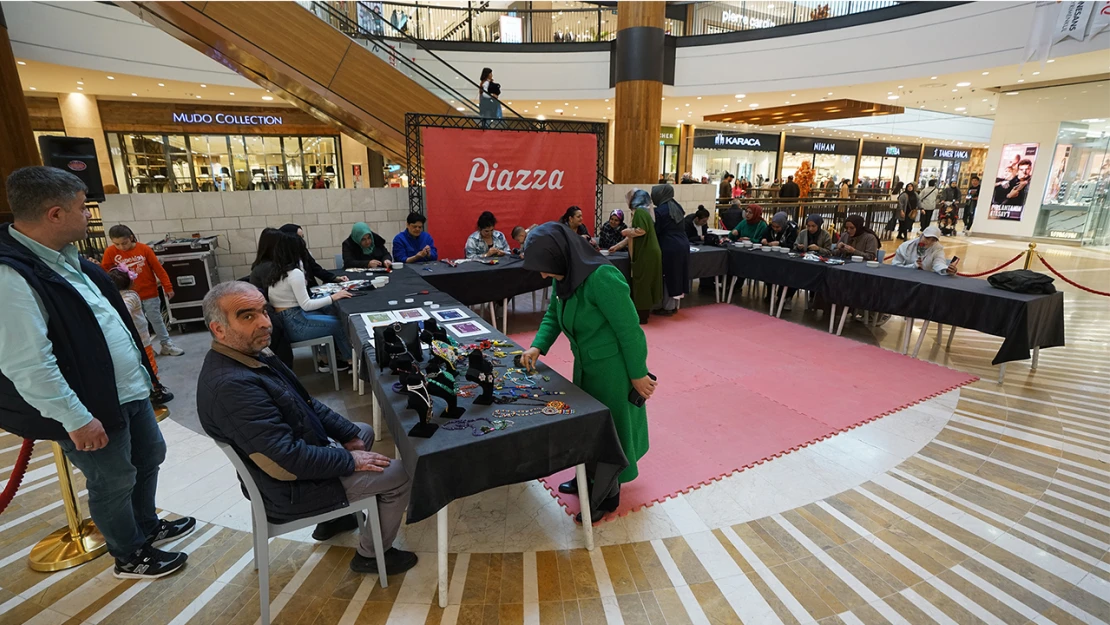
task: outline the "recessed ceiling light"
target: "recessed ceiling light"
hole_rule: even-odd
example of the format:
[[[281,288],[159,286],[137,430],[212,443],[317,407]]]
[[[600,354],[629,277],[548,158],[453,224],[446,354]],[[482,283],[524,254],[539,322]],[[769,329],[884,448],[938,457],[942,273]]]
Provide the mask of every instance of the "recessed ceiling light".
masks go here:
[[[163,83],[157,83],[159,87],[163,87],[166,85]]]
[[[748,106],[751,108],[756,108],[760,105],[757,103],[753,103]]]
[[[700,100],[703,98],[700,96],[699,96],[695,99]]]
[[[537,119],[542,121],[546,119],[544,115],[543,116],[542,114],[537,116]]]
[[[577,110],[580,108],[577,106],[575,106],[574,109]]]
[[[26,64],[26,62],[22,61],[18,61],[17,64],[23,66],[27,65]]]
[[[966,107],[958,107],[954,109],[954,110],[958,112],[967,110],[966,109]]]
[[[235,96],[235,93],[233,92],[229,92],[229,96]]]
[[[677,107],[676,106],[674,110],[678,111],[680,109]]]
[[[678,121],[677,119],[677,123],[681,124],[685,122],[685,120],[683,119],[679,119]]]
[[[84,85],[84,82],[82,81],[77,81],[77,84],[80,85]]]
[[[464,107],[456,107],[456,110],[459,111],[463,111],[465,110]]]
[[[1020,93],[1016,91],[1012,91],[1010,92],[1006,92],[1006,95],[1011,96],[1017,95]]]
[[[266,95],[267,96],[262,96],[261,99],[265,101],[272,101],[274,98],[272,96]]]
[[[564,106],[568,106],[569,104],[570,103],[564,102]]]
[[[955,85],[958,87],[967,87],[971,85],[971,83],[969,82],[960,82]]]
[[[895,100],[899,99],[900,96],[894,95],[888,96],[887,100]]]
[[[828,92],[827,94],[828,96],[832,96],[833,94],[833,92]]]
[[[742,99],[746,97],[746,94],[737,94],[736,93],[735,98],[740,99]]]
[[[954,92],[958,92],[958,89],[954,88],[950,91]]]
[[[899,90],[900,89],[904,88],[904,86],[902,85],[898,85]]]
[[[116,79],[112,76],[107,76],[107,79],[109,80],[113,80]]]
[[[35,87],[29,87],[30,90],[33,91],[37,90],[37,88]]]
[[[564,110],[560,108],[561,109],[556,109],[553,111],[557,114],[560,114],[564,112]]]
[[[1035,76],[1040,74],[1042,72],[1036,71],[1031,74]]]
[[[609,102],[609,99],[605,99],[604,102],[607,102],[605,103]],[[511,102],[510,103],[511,105]]]
[[[196,99],[200,99],[203,97],[200,95],[195,95]]]
[[[939,79],[938,78],[938,76],[931,76],[930,79],[933,80]]]
[[[83,87],[78,87],[77,90],[79,91],[83,91]]]
[[[1016,82],[1018,83],[1022,83],[1025,82],[1024,79],[1020,79]]]
[[[1054,63],[1055,61],[1055,59],[1051,59],[1047,60],[1047,63]]]
[[[200,84],[201,89],[202,88],[206,88],[208,86],[205,84]]]
[[[796,93],[792,93],[791,96],[792,97],[796,97]]]
[[[137,97],[137,93],[131,93],[132,98],[133,97]]]
[[[985,71],[980,75],[986,76],[990,74],[990,72],[989,71]]]

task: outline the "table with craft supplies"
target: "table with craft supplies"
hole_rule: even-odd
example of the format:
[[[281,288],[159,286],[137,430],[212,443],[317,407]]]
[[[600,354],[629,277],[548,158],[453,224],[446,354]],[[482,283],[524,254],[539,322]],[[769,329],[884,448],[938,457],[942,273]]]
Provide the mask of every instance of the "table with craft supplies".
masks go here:
[[[1006,362],[1029,359],[1032,355],[1035,369],[1040,348],[1065,345],[1064,300],[1062,291],[1051,294],[1023,294],[992,287],[986,279],[940,275],[936,273],[881,264],[877,267],[868,267],[863,263],[849,263],[832,269],[825,276],[823,293],[827,300],[846,309],[852,308],[882,312],[907,317],[906,331],[910,329],[913,320],[922,319],[934,323],[969,329],[1005,338],[991,364],[1004,366]],[[904,332],[901,352],[908,350],[908,333]]]
[[[778,247],[758,248],[731,246],[727,252],[730,278],[726,301],[731,302],[734,290],[738,282],[744,280],[752,280],[754,285],[765,282],[771,285],[771,314],[780,316],[786,297],[777,297],[784,287],[807,291],[819,291],[823,288],[826,274],[833,266],[820,261],[808,260],[801,254],[780,252]]]
[[[396,268],[386,286],[336,303],[339,313],[347,318],[360,375],[371,387],[375,429],[382,420],[393,436],[398,452],[413,483],[406,522],[413,523],[437,515],[440,605],[446,607],[447,559],[447,506],[451,501],[497,487],[541,478],[575,466],[580,490],[586,492],[586,465],[596,466],[595,507],[627,463],[608,409],[541,362],[531,376],[514,368],[514,357],[521,349],[454,298],[426,283],[420,266]],[[420,420],[416,411],[407,407],[407,396],[394,390],[399,377],[378,368],[373,335],[364,322],[363,313],[394,312],[418,308],[427,313],[453,311],[449,316],[467,315],[456,322],[480,326],[482,333],[470,336],[452,336],[459,345],[477,344],[494,363],[502,387],[493,393],[501,398],[539,393],[537,399],[524,398],[508,403],[476,406],[473,402],[480,389],[470,389],[465,357],[454,375],[461,394],[457,404],[466,411],[456,420],[440,418],[446,403],[435,397],[433,422],[440,427],[428,439],[408,434]],[[592,550],[593,539],[588,506],[583,506],[585,544]],[[424,363],[428,361],[429,349],[424,349]],[[506,379],[506,369],[513,369]]]
[[[725,285],[728,272],[728,254],[726,249],[719,247],[704,245],[691,245],[688,264],[690,280],[713,278],[716,297],[718,304],[723,298]],[[622,251],[607,255],[610,262],[620,270],[628,280],[631,276],[631,262],[628,252]]]

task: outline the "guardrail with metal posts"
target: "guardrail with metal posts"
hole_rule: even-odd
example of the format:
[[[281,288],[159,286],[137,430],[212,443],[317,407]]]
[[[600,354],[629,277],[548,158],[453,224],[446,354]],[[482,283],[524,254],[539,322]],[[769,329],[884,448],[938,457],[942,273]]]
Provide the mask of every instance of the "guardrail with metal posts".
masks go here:
[[[754,203],[762,207],[764,216],[768,221],[777,212],[787,212],[788,218],[803,227],[802,220],[812,215],[820,216],[824,220],[823,227],[834,233],[842,232],[848,215],[859,215],[863,217],[866,225],[876,232],[884,240],[891,240],[897,232],[897,223],[898,203],[896,199],[857,199],[807,198],[803,200],[796,198],[775,198],[763,199],[740,200],[744,205]],[[719,224],[723,224],[725,212],[731,207],[730,203],[716,205]]]

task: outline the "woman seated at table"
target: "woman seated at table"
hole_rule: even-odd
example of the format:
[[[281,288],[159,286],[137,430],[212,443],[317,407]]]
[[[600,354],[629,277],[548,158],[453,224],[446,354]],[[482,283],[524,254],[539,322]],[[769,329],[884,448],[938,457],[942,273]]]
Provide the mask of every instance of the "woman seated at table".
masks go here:
[[[510,249],[506,239],[500,231],[495,230],[497,219],[491,211],[484,211],[477,220],[477,230],[468,237],[465,246],[465,256],[469,259],[485,258],[503,256],[509,254]]]
[[[612,252],[625,247],[627,244],[622,233],[624,229],[624,214],[622,210],[618,209],[612,212],[607,222],[603,224],[598,237],[598,245],[600,249]],[[619,244],[622,248],[616,248]]]
[[[339,282],[347,281],[347,276],[343,275],[338,276],[332,272],[325,269],[316,261],[309,251],[305,237],[305,233],[301,226],[291,223],[287,223],[278,229],[284,233],[298,236],[302,244],[302,264],[306,274],[310,281],[317,280],[322,283]],[[342,267],[338,267],[337,270],[342,270]]]
[[[587,228],[584,224],[583,212],[578,206],[570,206],[560,219],[560,222],[568,226],[573,231],[587,241],[593,243],[592,239]]]
[[[560,334],[565,334],[575,348],[574,384],[608,408],[628,465],[618,476],[610,465],[598,465],[592,478],[594,482],[590,505],[593,521],[599,520],[604,513],[615,511],[619,504],[620,483],[630,482],[638,476],[637,462],[648,452],[648,421],[644,405],[636,406],[628,400],[633,389],[642,397],[651,398],[657,384],[649,375],[647,364],[648,347],[623,275],[588,244],[560,225],[546,222],[530,233],[523,267],[553,281],[555,293],[530,347],[520,356],[526,368],[533,369],[540,355],[548,352]],[[560,493],[578,494],[578,485],[574,479],[559,486]],[[648,203],[647,193],[638,191]]]
[[[342,242],[342,253],[344,268],[392,268],[392,256],[388,250],[384,238],[372,232],[369,226],[364,222],[358,222],[353,225],[350,236]]]
[[[879,239],[877,234],[865,225],[864,217],[858,215],[849,215],[846,220],[845,227],[845,234],[836,245],[832,254],[837,257],[848,258],[852,256],[861,256],[866,260],[876,260],[876,252],[879,247]]]
[[[785,212],[781,211],[774,215],[770,224],[766,230],[761,240],[761,244],[765,246],[792,248],[798,235],[796,224],[792,223]]]
[[[338,370],[347,370],[351,366],[344,357],[352,353],[345,324],[340,321],[331,305],[335,301],[352,297],[350,292],[341,290],[328,296],[314,298],[309,294],[305,274],[301,266],[299,240],[296,236],[279,232],[273,244],[271,256],[258,266],[266,268],[260,277],[263,291],[275,311],[282,317],[287,336],[292,343],[331,335],[334,340]]]
[[[803,253],[812,252],[822,256],[827,256],[831,254],[832,240],[830,234],[822,228],[823,218],[818,215],[810,215],[805,222],[805,228],[799,232],[794,245],[794,250]]]
[[[744,211],[744,220],[739,223],[729,234],[729,238],[734,241],[751,241],[758,244],[764,237],[767,225],[762,218],[762,207],[752,204],[746,207]]]

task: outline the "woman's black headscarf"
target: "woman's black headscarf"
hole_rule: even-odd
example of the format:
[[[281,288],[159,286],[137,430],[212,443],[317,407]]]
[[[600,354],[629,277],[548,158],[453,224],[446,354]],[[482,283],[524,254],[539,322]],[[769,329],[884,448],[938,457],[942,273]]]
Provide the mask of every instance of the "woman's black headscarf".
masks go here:
[[[684,211],[680,204],[674,200],[674,188],[669,184],[652,186],[651,195],[651,199],[655,206],[661,208],[665,206],[672,221],[678,224],[682,223],[684,216]]]
[[[565,300],[571,297],[592,272],[603,265],[610,265],[609,261],[584,240],[564,224],[556,222],[548,222],[532,229],[528,235],[525,244],[524,268],[527,270],[565,276],[563,280],[556,282],[556,291],[558,296]]]
[[[300,230],[301,226],[296,224],[290,223],[282,225],[279,229],[280,231],[287,234],[298,235],[298,230]]]

